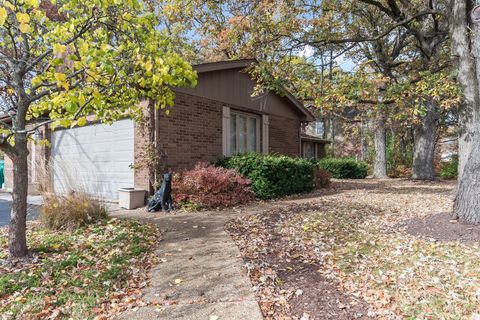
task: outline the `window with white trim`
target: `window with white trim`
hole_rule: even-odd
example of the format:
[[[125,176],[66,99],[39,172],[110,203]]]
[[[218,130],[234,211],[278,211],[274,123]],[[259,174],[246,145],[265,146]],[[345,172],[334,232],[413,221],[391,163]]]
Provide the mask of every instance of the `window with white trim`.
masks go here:
[[[259,116],[253,115],[246,113],[231,111],[230,118],[229,146],[230,148],[229,153],[230,155],[249,152],[260,152],[260,130],[261,120]]]

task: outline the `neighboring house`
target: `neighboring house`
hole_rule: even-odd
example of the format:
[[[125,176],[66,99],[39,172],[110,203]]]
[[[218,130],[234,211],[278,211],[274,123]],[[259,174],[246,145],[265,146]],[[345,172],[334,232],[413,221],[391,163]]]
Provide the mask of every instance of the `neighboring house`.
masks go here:
[[[32,186],[37,182],[35,173],[38,169],[38,159],[52,160],[53,166],[52,181],[56,192],[68,192],[70,184],[81,184],[86,191],[101,195],[105,199],[117,200],[117,190],[122,187],[132,187],[149,189],[148,170],[132,170],[130,165],[142,163],[146,136],[154,137],[156,145],[164,154],[166,168],[174,170],[189,168],[202,161],[212,162],[231,154],[253,151],[265,153],[278,153],[294,157],[305,156],[320,157],[324,155],[325,140],[302,133],[302,128],[316,119],[300,102],[286,91],[282,96],[271,92],[252,97],[255,83],[245,69],[255,63],[253,59],[204,64],[193,67],[198,72],[198,85],[194,88],[177,88],[174,106],[168,117],[162,110],[155,112],[150,125],[153,132],[145,135],[131,119],[120,120],[109,126],[99,124],[70,129],[44,130],[38,134],[51,141],[51,148],[32,147],[31,176]],[[11,189],[11,163],[6,162],[6,187]],[[313,154],[310,148],[311,142],[315,145]]]
[[[307,158],[320,159],[326,156],[326,145],[331,142],[325,139],[325,124],[323,118],[318,117],[312,122],[307,124],[303,130],[301,135],[302,143],[302,157]]]
[[[369,131],[367,122],[363,122],[358,118],[359,114],[354,108],[346,108],[339,114],[323,110],[311,105],[307,107],[316,117],[316,121],[308,124],[306,131],[309,135],[320,137],[325,140],[329,145],[329,155],[336,157],[352,157],[358,159],[366,159],[368,154],[368,145],[367,136]]]

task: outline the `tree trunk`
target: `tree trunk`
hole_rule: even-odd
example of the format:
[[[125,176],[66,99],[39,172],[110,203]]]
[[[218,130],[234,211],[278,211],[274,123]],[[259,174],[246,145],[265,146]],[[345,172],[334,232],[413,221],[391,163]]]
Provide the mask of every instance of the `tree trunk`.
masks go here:
[[[22,257],[27,254],[26,231],[27,202],[28,186],[28,152],[26,136],[17,135],[15,141],[15,147],[17,151],[17,155],[12,159],[13,165],[13,185],[12,202],[11,219],[9,227],[9,253],[12,258]]]
[[[374,170],[373,174],[374,178],[388,178],[387,173],[387,168],[386,145],[386,136],[385,119],[383,115],[379,115],[375,124],[374,140],[375,148]]]
[[[480,33],[480,27],[478,23],[473,26],[469,26],[469,12],[471,1],[465,0],[454,0],[452,25],[451,30],[452,36],[452,54],[456,63],[458,81],[462,89],[464,96],[464,101],[459,110],[459,160],[458,177],[460,182],[465,166],[474,142],[474,132],[480,121],[479,88],[477,64],[480,63],[478,60],[480,43],[478,38]],[[470,29],[474,29],[474,33],[471,33]],[[468,36],[472,35],[472,39]]]
[[[452,54],[456,59],[458,81],[464,94],[464,102],[459,111],[459,183],[454,204],[454,214],[460,221],[476,224],[480,223],[480,142],[479,136],[480,120],[480,91],[479,87],[480,81],[480,23],[470,24],[470,9],[474,2],[466,0],[456,0],[453,7],[452,28]]]
[[[475,224],[480,224],[480,141],[478,138],[473,145],[472,150],[466,162],[466,164],[462,178],[459,184],[457,194],[454,203],[454,214],[461,222]]]
[[[433,180],[435,176],[434,165],[434,156],[438,125],[438,117],[437,106],[433,103],[427,102],[425,105],[427,109],[426,114],[421,120],[421,124],[417,125],[414,130],[414,151],[412,173],[412,178],[419,180]]]

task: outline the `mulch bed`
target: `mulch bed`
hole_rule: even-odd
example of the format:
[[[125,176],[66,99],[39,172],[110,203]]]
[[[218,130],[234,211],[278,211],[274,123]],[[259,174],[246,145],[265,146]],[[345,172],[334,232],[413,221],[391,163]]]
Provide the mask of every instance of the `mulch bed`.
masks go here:
[[[300,212],[321,209],[313,204],[303,204],[274,209],[247,218],[237,219],[227,223],[226,228],[239,247],[248,269],[252,281],[256,289],[256,294],[263,314],[266,319],[300,319],[304,320],[325,319],[368,319],[368,304],[360,298],[342,292],[338,283],[321,273],[323,262],[321,258],[312,248],[308,248],[297,242],[284,237],[277,230],[281,225]]]

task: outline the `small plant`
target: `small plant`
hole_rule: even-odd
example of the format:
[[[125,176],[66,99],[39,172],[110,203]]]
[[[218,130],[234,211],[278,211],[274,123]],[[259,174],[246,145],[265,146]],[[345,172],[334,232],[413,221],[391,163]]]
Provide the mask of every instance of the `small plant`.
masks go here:
[[[331,174],[327,171],[321,169],[317,169],[315,172],[315,185],[316,189],[327,188],[329,188],[331,184]]]
[[[387,133],[387,148],[386,152],[387,160],[387,175],[392,178],[407,178],[411,177],[412,170],[411,169],[413,161],[413,153],[414,155],[413,146],[413,139],[408,139],[408,135],[400,131],[396,134],[390,133],[392,132]],[[374,155],[372,153],[372,164]],[[374,151],[374,148],[371,149]]]
[[[177,203],[176,204],[178,208],[183,210],[187,212],[192,212],[199,211],[203,209],[202,205],[191,201],[187,199],[188,200],[182,200]]]
[[[165,165],[167,156],[166,152],[155,143],[150,126],[151,126],[151,115],[144,115],[142,118],[136,121],[136,127],[141,138],[142,138],[138,149],[138,158],[142,159],[142,161],[131,164],[129,168],[133,169],[137,174],[143,171],[148,172],[149,183],[155,190],[159,188],[162,182],[163,174],[167,169]]]
[[[439,174],[440,177],[446,179],[456,179],[458,175],[458,157],[454,157],[453,159],[447,162],[443,162],[440,167]]]
[[[271,199],[294,194],[309,192],[315,188],[314,173],[316,167],[316,163],[310,160],[299,158],[294,158],[282,155],[269,155],[254,153],[248,153],[235,156],[221,160],[217,164],[227,168],[234,169],[242,176],[252,180],[252,188],[258,198],[263,199]]]
[[[42,197],[43,203],[40,213],[40,219],[44,225],[51,229],[64,230],[70,230],[94,223],[100,220],[106,219],[108,215],[106,206],[99,200],[92,194],[93,190],[87,193],[82,185],[87,183],[81,179],[75,179],[68,175],[68,167],[63,163],[56,163],[57,169],[65,172],[66,181],[64,181],[69,191],[69,194],[57,193],[55,190],[52,179],[53,175],[52,172],[53,163],[45,163],[43,159],[37,159],[37,188]]]
[[[362,161],[359,161],[352,158],[324,158],[317,162],[320,168],[327,171],[331,174],[333,178],[340,179],[363,179],[367,176],[368,172],[368,164]]]
[[[54,194],[44,195],[42,209],[40,215],[40,220],[48,227],[52,229],[73,229],[87,225],[107,218],[107,210],[103,203],[93,199],[83,192],[73,192],[66,196]]]
[[[250,180],[241,177],[233,170],[213,166],[206,163],[201,163],[196,165],[193,169],[180,172],[174,175],[172,185],[172,193],[175,203],[187,210],[197,210],[200,208],[224,208],[247,203],[255,199],[255,195],[250,188]]]

